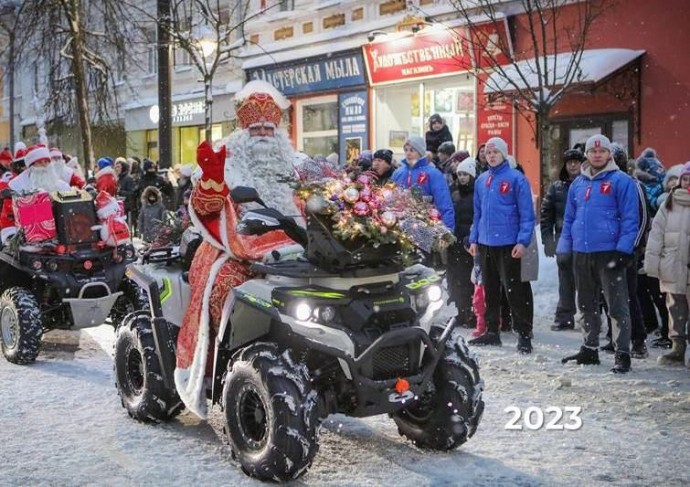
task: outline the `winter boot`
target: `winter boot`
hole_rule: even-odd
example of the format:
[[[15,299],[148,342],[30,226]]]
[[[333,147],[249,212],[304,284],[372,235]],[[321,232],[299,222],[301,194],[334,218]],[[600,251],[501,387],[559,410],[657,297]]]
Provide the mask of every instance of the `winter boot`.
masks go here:
[[[630,372],[631,368],[631,359],[629,353],[621,352],[617,351],[615,354],[614,365],[611,371],[617,374]]]
[[[651,345],[651,346],[655,348],[670,349],[672,345],[672,341],[667,337],[662,337],[652,340]]]
[[[600,350],[607,353],[613,353],[615,352],[615,348],[611,340],[607,344],[600,347]]]
[[[670,352],[666,354],[660,356],[657,360],[659,364],[666,365],[684,365],[684,357],[686,350],[686,346],[687,346],[685,338],[672,338],[672,347]]]
[[[558,322],[551,325],[550,330],[555,331],[574,330],[574,324],[573,320],[568,322]]]
[[[531,338],[529,334],[522,334],[522,333],[518,335],[517,344],[517,349],[518,353],[525,355],[532,353],[532,349]]]
[[[594,365],[600,364],[598,350],[587,347],[583,345],[578,353],[574,355],[563,358],[561,361],[564,365],[566,362],[575,360],[577,364]]]
[[[633,340],[631,350],[631,354],[630,354],[632,358],[641,359],[647,358],[649,354],[645,341],[646,340]]]
[[[499,334],[495,332],[487,332],[487,333],[469,341],[468,343],[471,345],[480,346],[503,346]]]

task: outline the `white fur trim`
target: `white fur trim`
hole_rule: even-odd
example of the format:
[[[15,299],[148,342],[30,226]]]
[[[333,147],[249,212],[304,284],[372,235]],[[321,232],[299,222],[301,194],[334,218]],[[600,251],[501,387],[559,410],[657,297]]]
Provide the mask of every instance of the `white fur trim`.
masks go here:
[[[6,227],[0,230],[0,240],[3,244],[6,243],[9,238],[16,234],[17,230],[15,226],[10,226],[12,227]]]
[[[56,148],[53,148],[49,151],[51,159],[52,158],[62,158],[63,156],[63,152]]]
[[[51,157],[50,152],[47,147],[39,146],[32,149],[26,154],[25,158],[25,162],[27,169],[34,163],[39,160],[44,159],[50,159]]]
[[[28,170],[26,170],[14,178],[9,181],[8,185],[10,189],[16,192],[29,191],[31,187]]]
[[[114,169],[110,166],[106,166],[105,168],[99,169],[96,175],[97,179],[108,174],[111,174],[117,178],[117,176],[115,173]]]
[[[222,251],[228,251],[229,249],[224,248],[222,243],[218,242],[214,236],[208,231],[199,218],[196,213],[190,201],[190,205],[188,206],[190,219],[197,230],[202,236],[205,240],[215,248]]]
[[[176,368],[174,375],[176,388],[181,399],[189,410],[201,418],[206,420],[207,412],[205,384],[205,374],[209,343],[210,325],[209,309],[210,297],[214,282],[223,264],[231,257],[227,253],[219,257],[212,265],[208,281],[204,290],[203,301],[199,323],[197,342],[192,363],[189,369]]]

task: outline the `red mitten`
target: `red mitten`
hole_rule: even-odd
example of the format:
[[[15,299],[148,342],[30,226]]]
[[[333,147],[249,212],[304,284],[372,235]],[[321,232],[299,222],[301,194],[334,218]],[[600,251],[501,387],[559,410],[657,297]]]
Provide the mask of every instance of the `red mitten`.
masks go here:
[[[226,148],[224,144],[218,152],[214,152],[212,147],[207,141],[203,141],[197,148],[197,163],[202,168],[203,174],[202,180],[212,180],[219,183],[224,181],[224,167],[226,155]]]

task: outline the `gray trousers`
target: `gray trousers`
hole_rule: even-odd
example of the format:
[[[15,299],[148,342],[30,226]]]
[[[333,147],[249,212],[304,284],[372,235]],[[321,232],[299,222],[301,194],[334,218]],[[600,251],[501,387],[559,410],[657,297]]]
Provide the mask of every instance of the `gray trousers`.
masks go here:
[[[690,316],[690,294],[675,294],[667,293],[666,301],[669,312],[670,323],[669,330],[669,338],[678,338],[685,339],[688,335],[687,329]]]
[[[612,336],[616,351],[630,353],[631,325],[626,274],[626,268],[621,266],[612,267],[613,252],[580,253],[573,252],[573,262],[577,295],[578,307],[583,316],[583,325],[584,345],[596,349],[599,345],[599,337],[601,330],[600,302],[599,298],[602,290],[608,306],[612,329]]]

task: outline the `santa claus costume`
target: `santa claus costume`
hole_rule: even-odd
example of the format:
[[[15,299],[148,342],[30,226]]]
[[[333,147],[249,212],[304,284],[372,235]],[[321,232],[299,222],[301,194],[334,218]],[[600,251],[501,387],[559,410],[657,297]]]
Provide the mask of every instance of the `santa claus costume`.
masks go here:
[[[70,187],[74,187],[79,189],[83,189],[85,185],[85,179],[78,174],[71,168],[66,165],[63,153],[59,148],[50,148],[50,156],[57,173],[60,175],[61,179],[68,183]]]
[[[251,81],[235,96],[236,112],[241,129],[232,134],[218,152],[214,152],[209,143],[203,142],[197,150],[197,161],[204,173],[192,193],[189,208],[191,220],[204,237],[204,241],[196,252],[189,274],[191,297],[178,338],[175,377],[177,391],[188,409],[203,419],[207,413],[204,381],[207,371],[212,365],[213,342],[220,324],[228,321],[231,301],[231,289],[254,277],[249,268],[251,261],[260,260],[266,253],[277,248],[296,244],[281,231],[270,232],[260,236],[238,235],[235,230],[242,208],[233,202],[229,195],[229,189],[238,186],[253,186],[267,205],[279,209],[287,215],[298,215],[291,188],[285,183],[279,182],[280,176],[294,176],[294,153],[286,136],[277,130],[284,110],[289,106],[289,101],[273,87],[265,82]],[[273,136],[250,136],[250,128],[267,127],[275,131]]]
[[[97,161],[98,171],[96,174],[96,187],[98,191],[104,191],[113,196],[117,196],[118,188],[117,176],[114,171],[113,164],[113,160],[109,157],[102,157]]]
[[[40,161],[50,162],[50,152],[43,144],[38,144],[27,149],[24,158],[26,169],[15,177],[11,178],[7,184],[9,189],[18,194],[43,191],[48,192],[69,190],[70,186],[60,178],[52,164],[44,165],[34,165]],[[0,234],[3,244],[16,233],[16,230],[11,198],[6,198],[3,202],[2,216],[0,220]]]

